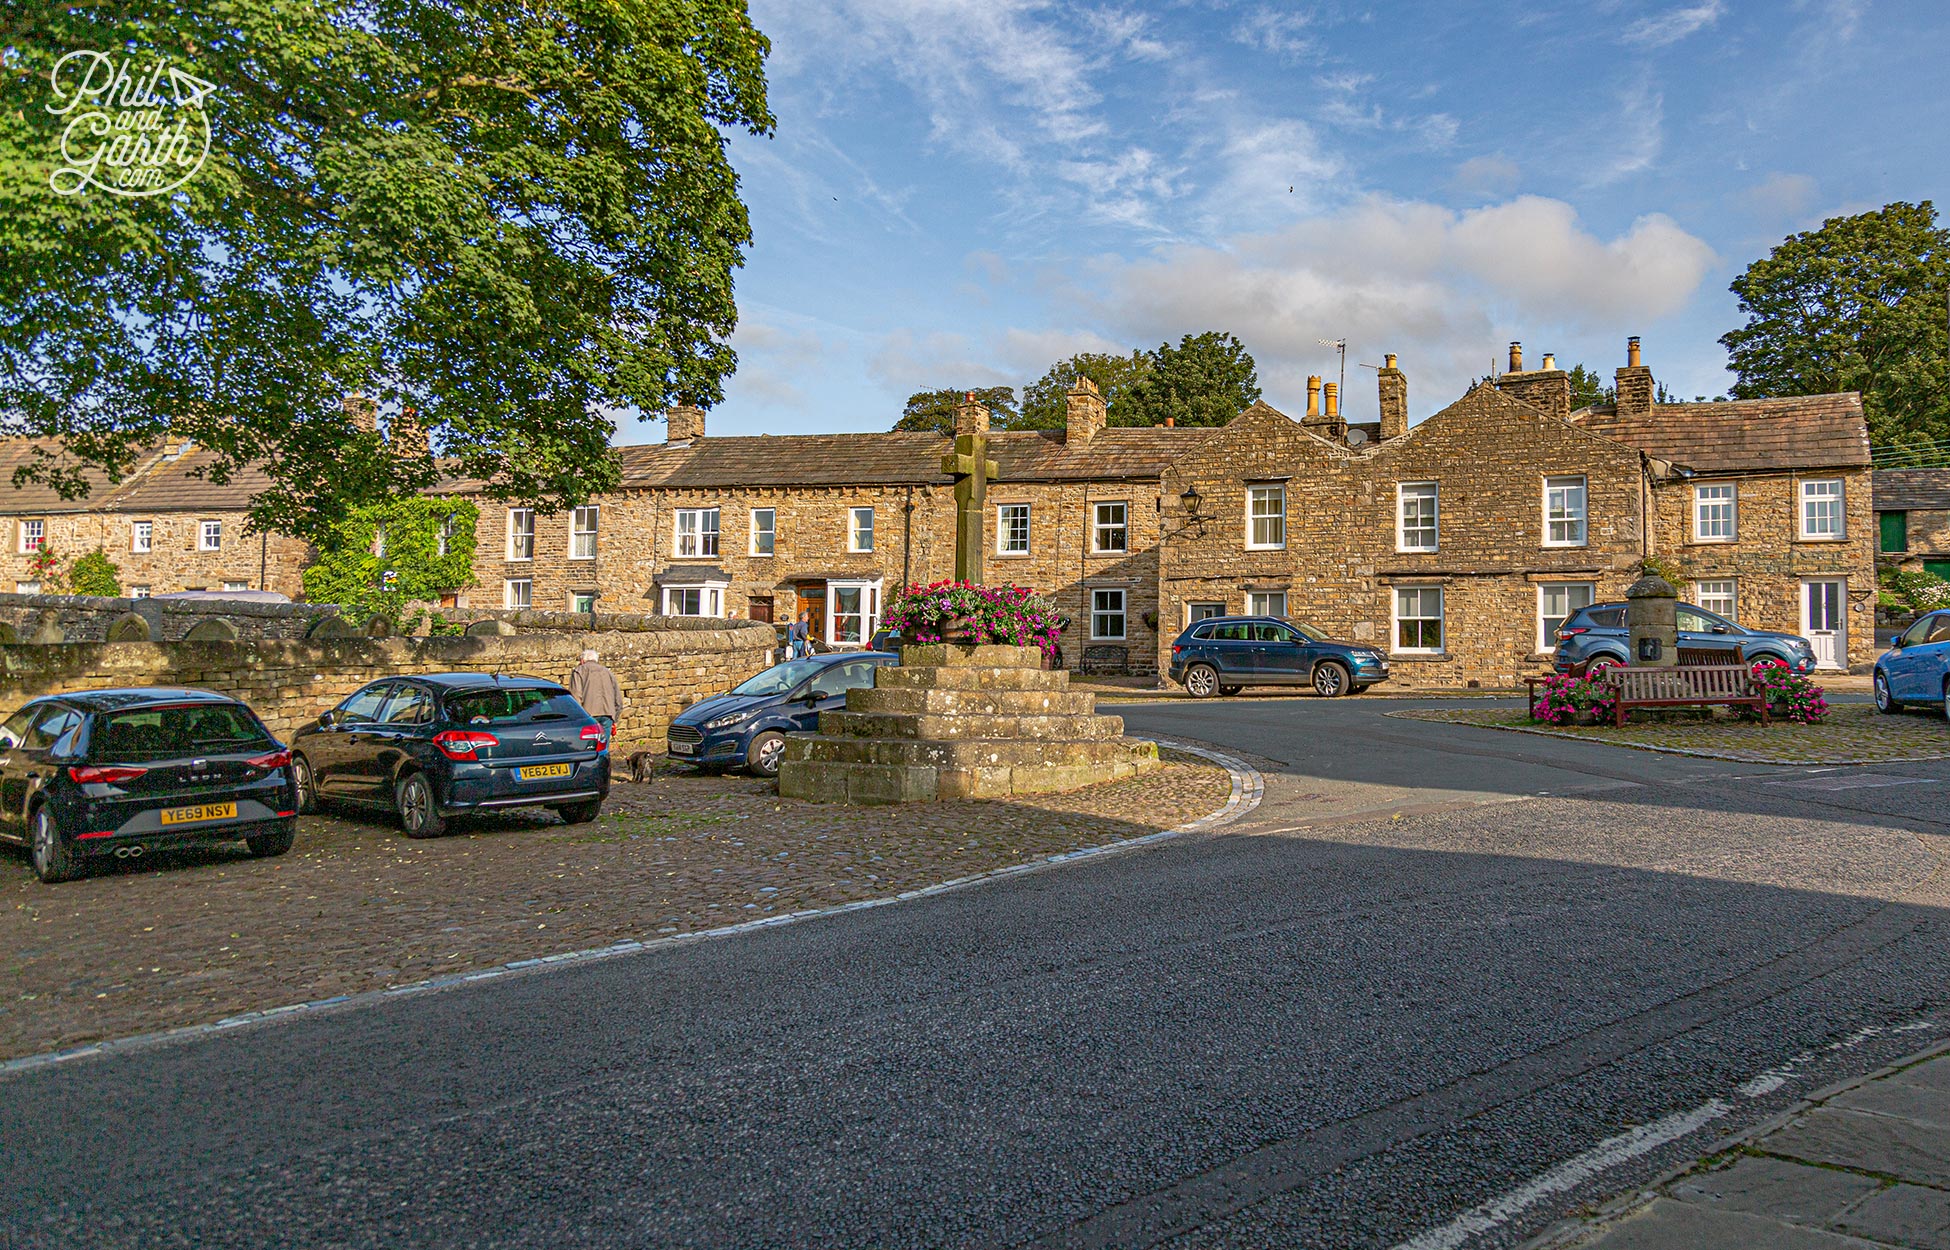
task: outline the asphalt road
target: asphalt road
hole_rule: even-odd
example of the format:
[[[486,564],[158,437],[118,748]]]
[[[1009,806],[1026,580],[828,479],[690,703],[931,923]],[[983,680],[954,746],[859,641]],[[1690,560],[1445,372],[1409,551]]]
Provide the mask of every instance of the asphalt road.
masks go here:
[[[1263,808],[1230,830],[889,907],[106,1055],[0,1078],[3,1247],[622,1246],[1356,1246],[1511,1245],[1583,1202],[1638,1181],[1816,1088],[1950,1036],[1950,764],[1773,770],[1391,719],[1400,701],[1291,699],[1123,707],[1133,730],[1210,741],[1251,755],[1268,777]]]

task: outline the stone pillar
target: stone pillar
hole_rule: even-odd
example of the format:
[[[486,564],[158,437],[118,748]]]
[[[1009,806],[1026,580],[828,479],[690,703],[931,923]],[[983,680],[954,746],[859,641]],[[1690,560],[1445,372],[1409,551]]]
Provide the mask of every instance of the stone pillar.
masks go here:
[[[376,401],[360,393],[355,393],[343,399],[343,408],[355,430],[362,433],[377,433]]]
[[[1405,375],[1397,366],[1397,356],[1393,353],[1386,353],[1384,366],[1378,373],[1379,408],[1380,418],[1379,438],[1384,441],[1403,436],[1408,428],[1407,389]]]
[[[1107,403],[1092,379],[1079,376],[1075,384],[1066,394],[1066,442],[1072,445],[1085,445],[1098,433],[1107,425]]]
[[[1677,591],[1670,583],[1655,574],[1648,573],[1627,588],[1627,622],[1630,639],[1629,663],[1634,667],[1657,668],[1674,667],[1677,662]]]

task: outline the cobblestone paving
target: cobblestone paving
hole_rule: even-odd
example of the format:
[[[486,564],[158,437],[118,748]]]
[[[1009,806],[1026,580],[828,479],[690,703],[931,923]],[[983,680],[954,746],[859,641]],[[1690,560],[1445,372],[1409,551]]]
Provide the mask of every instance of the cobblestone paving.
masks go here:
[[[1523,708],[1416,709],[1387,713],[1394,717],[1537,733],[1614,745],[1741,761],[1792,764],[1854,764],[1950,758],[1950,729],[1941,716],[1914,711],[1890,717],[1864,704],[1831,704],[1829,719],[1813,726],[1776,721],[1768,726],[1732,718],[1719,709],[1711,719],[1692,711],[1675,711],[1668,720],[1654,721],[1639,711],[1623,730],[1608,726],[1556,727],[1532,721]]]
[[[566,827],[548,813],[513,813],[459,822],[456,833],[430,842],[407,840],[389,819],[305,818],[294,851],[279,859],[252,861],[238,848],[178,853],[110,867],[82,881],[51,887],[36,882],[20,850],[0,851],[0,944],[9,954],[0,974],[0,1058],[222,1018],[237,1012],[376,989],[552,953],[712,927],[784,912],[875,898],[1036,858],[1170,829],[1223,807],[1231,790],[1227,772],[1202,760],[1166,751],[1167,767],[1148,777],[1023,802],[951,802],[890,808],[856,808],[780,800],[771,784],[741,777],[663,776],[650,785],[618,784],[597,823]]]

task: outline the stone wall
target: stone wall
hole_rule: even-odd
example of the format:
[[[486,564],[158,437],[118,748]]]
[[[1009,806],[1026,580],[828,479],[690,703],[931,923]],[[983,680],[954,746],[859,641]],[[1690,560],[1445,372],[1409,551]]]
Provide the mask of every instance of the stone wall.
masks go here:
[[[0,645],[0,717],[30,698],[56,691],[154,685],[192,686],[231,694],[248,702],[281,738],[369,681],[392,675],[454,671],[515,673],[566,682],[584,647],[594,647],[617,676],[629,703],[617,731],[622,744],[661,742],[671,716],[699,698],[722,691],[764,668],[773,639],[768,628],[714,621],[714,627],[598,632],[561,631],[526,635],[293,641],[122,643],[85,643],[62,646]]]
[[[148,627],[148,640],[179,641],[204,622],[220,621],[237,637],[245,639],[303,639],[323,618],[337,615],[334,609],[314,605],[213,601],[117,598],[73,595],[24,595],[0,593],[0,641],[30,641],[40,634],[45,642],[103,642],[121,625],[133,618]]]

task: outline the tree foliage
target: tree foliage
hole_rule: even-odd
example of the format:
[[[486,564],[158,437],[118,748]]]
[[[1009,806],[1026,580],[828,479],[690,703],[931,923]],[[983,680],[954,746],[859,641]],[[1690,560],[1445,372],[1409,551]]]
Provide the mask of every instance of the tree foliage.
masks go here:
[[[1197,335],[1185,334],[1178,345],[1162,344],[1150,354],[1151,368],[1143,379],[1130,388],[1127,425],[1154,425],[1171,418],[1180,426],[1221,426],[1260,399],[1255,362],[1243,344],[1229,332],[1210,331]]]
[[[1616,398],[1615,388],[1606,384],[1602,376],[1578,362],[1568,372],[1571,393],[1570,406],[1573,411],[1592,406],[1614,403]]]
[[[77,558],[66,577],[70,591],[75,594],[118,598],[123,592],[119,579],[119,569],[101,549],[97,548]]]
[[[1950,438],[1950,369],[1946,369],[1946,296],[1950,294],[1950,231],[1938,227],[1932,203],[1897,203],[1864,214],[1829,219],[1817,230],[1790,236],[1731,284],[1747,323],[1722,337],[1739,380],[1732,391],[1736,398],[1860,391],[1873,440],[1881,445]]]
[[[1025,389],[1020,414],[1014,428],[1035,429],[1060,429],[1065,427],[1068,413],[1066,396],[1080,377],[1089,377],[1106,399],[1108,425],[1137,425],[1131,402],[1133,390],[1151,371],[1152,355],[1136,349],[1127,356],[1098,353],[1082,353],[1055,363],[1039,380]]]
[[[320,547],[318,559],[302,574],[307,601],[341,606],[351,616],[360,620],[378,613],[396,621],[407,602],[430,601],[472,584],[478,508],[472,501],[455,497],[410,496],[384,503],[360,505],[335,524]]]
[[[897,431],[953,434],[955,420],[955,409],[970,395],[990,410],[992,427],[1009,428],[1017,419],[1015,390],[1007,385],[980,388],[950,388],[914,393],[908,398],[901,417],[893,428]]]
[[[242,0],[160,7],[135,0],[39,0],[0,16],[0,78],[11,106],[0,113],[0,432],[61,440],[63,449],[24,467],[71,499],[85,494],[87,464],[121,476],[166,429],[218,453],[217,481],[252,463],[273,479],[253,504],[253,525],[322,540],[359,507],[425,486],[435,473],[428,461],[388,456],[380,438],[355,429],[340,401],[354,390],[376,396],[385,415],[411,405],[461,472],[548,511],[614,484],[607,410],[715,402],[736,360],[726,341],[736,322],[731,280],[752,232],[726,152],[726,130],[771,131],[762,64],[770,49],[740,0],[529,0]],[[139,72],[158,59],[216,85],[203,102],[214,133],[205,165],[170,195],[53,194],[64,117],[50,114],[52,66],[74,49],[109,49]]]

